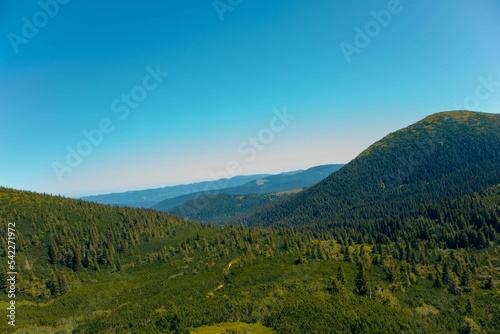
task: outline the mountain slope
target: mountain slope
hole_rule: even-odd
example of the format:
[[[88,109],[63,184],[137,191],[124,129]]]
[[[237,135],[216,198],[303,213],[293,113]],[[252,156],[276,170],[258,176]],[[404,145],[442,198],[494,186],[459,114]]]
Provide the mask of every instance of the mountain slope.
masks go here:
[[[332,173],[340,169],[344,165],[338,164],[325,165],[313,167],[304,171],[289,172],[276,175],[269,175],[264,177],[258,178],[241,185],[233,187],[228,187],[220,190],[220,193],[237,195],[256,194],[262,194],[289,191],[303,188],[311,186],[322,180]],[[204,197],[209,196],[213,199],[213,191],[209,193],[201,191],[164,200],[151,207],[153,209],[166,212],[189,201],[195,201],[199,198],[198,202],[205,201]],[[267,198],[265,196],[260,199]]]
[[[256,174],[258,175],[241,176],[213,181],[206,181],[197,183],[163,187],[161,188],[150,189],[100,195],[85,196],[80,199],[84,200],[104,204],[126,206],[141,208],[148,208],[166,199],[172,198],[201,191],[207,188],[211,190],[237,186],[245,184],[249,182],[269,176],[268,174]]]
[[[186,202],[168,211],[170,214],[205,223],[212,223],[218,225],[225,224],[240,215],[251,212],[262,206],[272,202],[282,200],[291,194],[299,192],[302,190],[291,190],[293,191],[264,194],[255,194],[233,195],[228,194],[208,195],[197,198]]]
[[[407,216],[417,212],[422,204],[436,202],[462,196],[472,191],[478,191],[488,186],[500,183],[500,115],[463,111],[454,111],[434,114],[408,127],[388,135],[365,150],[354,160],[315,186],[276,205],[271,205],[245,218],[244,222],[250,225],[281,226],[346,226],[362,226],[364,222],[371,223],[376,219],[388,216]]]
[[[500,274],[496,268],[500,265],[499,248],[493,226],[500,230],[500,186],[423,209],[417,224],[403,224],[412,227],[396,242],[356,244],[357,233],[346,231],[342,238],[335,238],[328,230],[300,232],[295,229],[252,229],[239,226],[217,227],[189,222],[156,211],[105,206],[87,202],[0,188],[0,219],[4,224],[15,223],[15,232],[0,234],[0,256],[7,262],[7,237],[16,241],[16,327],[0,322],[0,333],[177,333],[197,332],[199,327],[218,323],[229,330],[229,322],[260,323],[280,334],[369,333],[397,333],[404,329],[409,333],[424,332],[435,333],[478,332],[499,333],[497,316],[500,312]],[[0,307],[9,308],[5,271],[0,271]],[[446,240],[454,240],[453,234],[459,235],[460,244],[448,246]],[[434,214],[445,217],[444,221],[434,222]],[[478,243],[467,244],[471,228],[470,240],[478,239]]]
[[[337,171],[345,165],[339,164],[330,164],[310,168],[304,171],[300,171],[293,173],[284,173],[277,175],[273,175],[252,181],[240,186],[225,189],[223,193],[232,194],[255,194],[270,193],[286,191],[308,187],[319,182],[331,174]]]
[[[270,229],[200,224],[152,210],[116,207],[4,188],[0,188],[0,217],[5,231],[0,236],[0,257],[6,262],[15,256],[16,283],[16,327],[0,322],[0,333],[186,333],[201,327],[218,323],[230,330],[228,323],[259,323],[281,334],[318,333],[468,333],[473,332],[500,333],[497,316],[500,312],[500,248],[498,244],[500,228],[500,181],[487,188],[498,177],[498,116],[473,113],[447,113],[435,115],[377,143],[352,162],[317,185],[276,205],[267,204],[266,213],[303,197],[307,208],[302,208],[306,225],[288,217],[272,226],[288,223],[303,227]],[[0,272],[0,305],[4,310],[11,306],[5,269]],[[409,166],[396,159],[398,152],[413,152],[416,146],[424,151]],[[320,211],[330,200],[347,204],[345,211]],[[414,138],[430,138],[427,143],[414,144]],[[14,256],[8,251],[13,239],[16,245]],[[398,176],[384,175],[384,171],[399,171]],[[305,214],[310,206],[313,210],[310,218]],[[322,220],[322,215],[330,215],[332,220]],[[439,131],[436,138],[429,135]]]

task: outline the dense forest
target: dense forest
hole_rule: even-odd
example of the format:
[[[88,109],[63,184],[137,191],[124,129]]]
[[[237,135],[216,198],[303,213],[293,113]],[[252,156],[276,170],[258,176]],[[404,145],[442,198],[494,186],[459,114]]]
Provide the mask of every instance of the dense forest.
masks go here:
[[[299,194],[291,195],[228,226],[201,223],[152,210],[116,207],[0,187],[0,219],[6,232],[8,223],[15,223],[17,286],[15,328],[0,321],[0,333],[200,333],[200,327],[219,324],[222,333],[258,333],[500,333],[500,190],[498,154],[498,117],[472,113],[437,114],[392,135],[371,147],[352,162],[316,186]],[[1,270],[0,305],[5,311],[8,305],[6,270]],[[429,148],[410,164],[399,159],[419,145]],[[5,231],[0,237],[0,257],[6,268],[8,259],[8,235]],[[410,138],[422,139],[418,131],[429,131],[427,144],[415,144]],[[337,186],[345,191],[341,197]]]
[[[197,198],[184,203],[168,211],[168,213],[200,222],[221,225],[227,224],[234,220],[234,218],[252,212],[261,207],[267,204],[282,200],[291,194],[300,192],[301,188],[296,190],[276,193],[262,194],[252,194],[232,195],[228,194],[208,195],[202,195]]]
[[[153,211],[112,207],[73,200],[6,189],[0,191],[2,222],[16,221],[18,250],[18,328],[26,328],[25,332],[92,333],[181,333],[200,326],[224,322],[261,323],[279,333],[333,333],[348,332],[371,333],[402,332],[454,332],[469,333],[480,329],[490,333],[500,332],[500,303],[498,267],[500,260],[496,243],[500,219],[500,186],[426,208],[402,230],[387,223],[386,239],[377,241],[379,234],[360,234],[349,230],[337,236],[328,231],[301,231],[294,229],[267,229],[238,226],[219,227],[191,222]],[[2,255],[5,259],[5,239],[2,239]],[[3,322],[1,331],[12,332]]]
[[[278,205],[270,205],[257,212],[239,218],[235,221],[252,226],[294,226],[309,229],[314,225],[320,228],[342,226],[346,224],[369,225],[375,219],[413,215],[419,211],[422,205],[428,205],[447,199],[457,198],[493,185],[500,183],[500,115],[461,111],[434,114],[408,127],[388,135],[365,150],[355,159],[341,169],[310,189],[289,199]]]

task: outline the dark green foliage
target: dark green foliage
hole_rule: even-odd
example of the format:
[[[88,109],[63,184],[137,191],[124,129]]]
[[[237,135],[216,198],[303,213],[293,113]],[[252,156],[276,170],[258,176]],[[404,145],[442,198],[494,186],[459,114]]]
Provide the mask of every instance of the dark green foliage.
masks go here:
[[[327,287],[327,291],[333,294],[339,293],[343,293],[346,291],[344,285],[344,283],[340,281],[337,277],[331,277],[329,283]]]
[[[420,238],[430,238],[429,232],[421,225],[429,225],[428,220],[448,224],[450,219],[434,209],[422,213],[422,206],[437,204],[436,210],[443,200],[452,200],[500,183],[500,153],[500,115],[468,112],[441,113],[430,116],[420,122],[391,134],[373,145],[344,167],[315,186],[276,205],[270,206],[240,221],[253,226],[295,226],[305,229],[334,229],[339,235],[347,230],[358,233],[358,243],[364,234],[370,234],[370,240],[379,242],[396,241],[402,224],[407,218],[423,216],[424,220],[416,228]],[[491,224],[487,219],[473,214],[468,220],[465,215],[459,222],[467,225],[465,229],[457,228],[449,238],[440,238],[452,247],[485,247],[493,236],[492,231],[497,223]]]
[[[441,174],[448,170],[443,179],[420,163],[413,174],[399,174],[397,182],[390,177],[373,188],[373,177],[348,165],[346,171],[353,183],[342,180],[346,192],[357,190],[347,197],[329,200],[329,195],[339,195],[326,181],[320,190],[327,193],[311,196],[310,210],[297,205],[296,215],[286,218],[297,227],[274,225],[274,229],[205,225],[154,211],[112,207],[68,199],[0,188],[0,219],[5,227],[8,222],[16,222],[18,266],[16,302],[19,316],[15,328],[0,322],[0,332],[121,333],[186,333],[192,328],[222,322],[262,323],[280,333],[464,333],[473,332],[500,333],[499,254],[500,186],[485,187],[495,180],[498,169],[493,168],[489,174],[475,163],[476,159],[487,168],[492,168],[489,140],[497,144],[494,138],[476,129],[473,123],[490,132],[481,115],[457,114],[452,117],[462,119],[458,126],[464,133],[460,140],[449,138],[447,132],[435,142],[434,152],[442,154],[440,141],[445,149],[466,154],[463,163],[481,175],[471,176],[448,156],[440,160],[441,155],[430,154]],[[362,159],[404,150],[405,136],[422,130],[432,138],[437,121],[447,126],[456,121],[445,115],[421,123],[419,128],[409,128],[361,155]],[[369,160],[371,164],[381,170],[393,156],[387,156],[385,160]],[[0,235],[2,255],[5,261],[7,252],[5,234]],[[479,135],[483,147],[470,139]],[[421,183],[422,174],[429,178],[429,185]],[[361,179],[357,172],[366,178],[366,186],[360,186]],[[3,290],[0,295],[1,302],[9,300]],[[457,178],[464,178],[465,189]],[[461,147],[450,146],[449,139]]]
[[[7,278],[8,278],[4,270],[0,270],[0,293],[7,293]]]
[[[492,290],[493,288],[493,282],[492,277],[488,277],[485,281],[484,286],[484,288],[488,290]]]
[[[368,281],[364,267],[363,265],[360,261],[358,264],[358,269],[354,282],[355,287],[354,292],[359,295],[362,296],[366,295],[368,292]]]
[[[18,256],[29,259],[31,269],[20,268],[18,299],[45,306],[20,306],[18,329],[29,325],[58,327],[63,318],[75,332],[93,333],[135,332],[139,333],[184,332],[187,328],[228,321],[260,322],[274,328],[279,333],[398,332],[419,328],[426,332],[456,332],[467,324],[451,309],[458,308],[465,315],[468,299],[474,302],[473,314],[467,314],[486,331],[495,333],[493,318],[488,315],[500,311],[492,305],[499,305],[494,286],[484,291],[483,277],[492,277],[491,282],[499,278],[493,267],[498,266],[498,258],[491,245],[481,251],[448,249],[445,243],[416,239],[372,246],[356,244],[357,235],[347,231],[337,238],[329,232],[299,231],[292,229],[266,230],[232,226],[222,228],[197,224],[156,212],[103,206],[72,200],[4,189],[0,189],[0,211],[3,221],[17,221],[19,231],[26,236],[25,244]],[[495,191],[488,191],[481,195],[473,194],[469,200],[461,200],[467,208],[481,207],[471,203],[496,202],[500,198]],[[450,293],[448,285],[432,289],[433,281],[427,278],[443,277],[455,276],[459,294]],[[438,315],[421,315],[415,313],[415,301],[419,298],[438,309]],[[359,264],[343,261],[347,249],[351,258],[358,260]],[[49,250],[53,244],[57,246],[59,257]],[[394,277],[388,282],[386,272],[392,272]],[[1,332],[9,332],[11,328],[0,326]],[[379,264],[374,266],[372,258],[379,258]],[[31,237],[40,234],[38,243]],[[468,285],[472,291],[464,292]]]
[[[345,274],[341,265],[339,265],[337,270],[337,274],[336,277],[339,283],[344,284],[346,283]]]
[[[223,194],[213,195],[201,195],[199,198],[191,200],[168,211],[168,213],[179,216],[206,223],[213,223],[219,225],[225,224],[235,217],[252,211],[269,203],[281,200],[287,197],[289,193],[272,193],[270,194],[258,194],[236,195]]]

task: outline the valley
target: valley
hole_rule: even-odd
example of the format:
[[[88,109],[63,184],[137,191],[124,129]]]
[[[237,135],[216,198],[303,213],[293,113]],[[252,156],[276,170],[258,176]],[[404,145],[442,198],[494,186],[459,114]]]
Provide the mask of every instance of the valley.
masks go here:
[[[199,210],[188,211],[196,205],[192,199],[166,213],[148,208],[109,205],[0,187],[0,218],[4,227],[10,222],[16,222],[16,260],[17,266],[16,327],[0,322],[0,331],[6,333],[426,333],[500,333],[500,245],[500,116],[496,114],[457,111],[434,114],[375,143],[348,164],[324,177],[315,185],[271,192],[234,194],[224,193],[206,197],[207,203]],[[241,184],[256,189],[274,181],[267,175]],[[6,277],[1,277],[0,307],[7,309]],[[2,262],[7,262],[7,233],[0,236]],[[262,177],[272,181],[258,182]]]

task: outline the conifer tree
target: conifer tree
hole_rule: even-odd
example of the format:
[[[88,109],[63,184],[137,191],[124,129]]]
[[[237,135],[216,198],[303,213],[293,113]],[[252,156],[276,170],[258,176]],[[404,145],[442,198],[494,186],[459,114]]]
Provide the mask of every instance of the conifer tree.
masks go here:
[[[463,271],[463,272],[460,279],[460,285],[462,288],[464,292],[471,292],[472,290],[472,283],[473,279],[471,271],[467,268]]]
[[[366,295],[368,291],[368,287],[367,278],[363,264],[360,261],[358,264],[358,270],[355,279],[354,284],[355,282],[355,290],[354,290],[358,295],[362,296]]]
[[[331,277],[329,281],[329,283],[327,287],[327,291],[333,294],[337,293],[341,293],[345,292],[345,289],[343,284],[336,278],[338,277]]]
[[[346,283],[345,276],[342,266],[339,264],[337,271],[337,273],[336,277],[339,282],[343,284],[345,284]]]
[[[61,295],[67,293],[70,289],[70,285],[68,277],[65,271],[60,271],[58,275],[58,284],[60,292]]]
[[[57,277],[53,271],[51,271],[50,276],[46,283],[46,286],[49,290],[51,294],[51,296],[58,296],[60,292],[59,287],[59,285]]]

